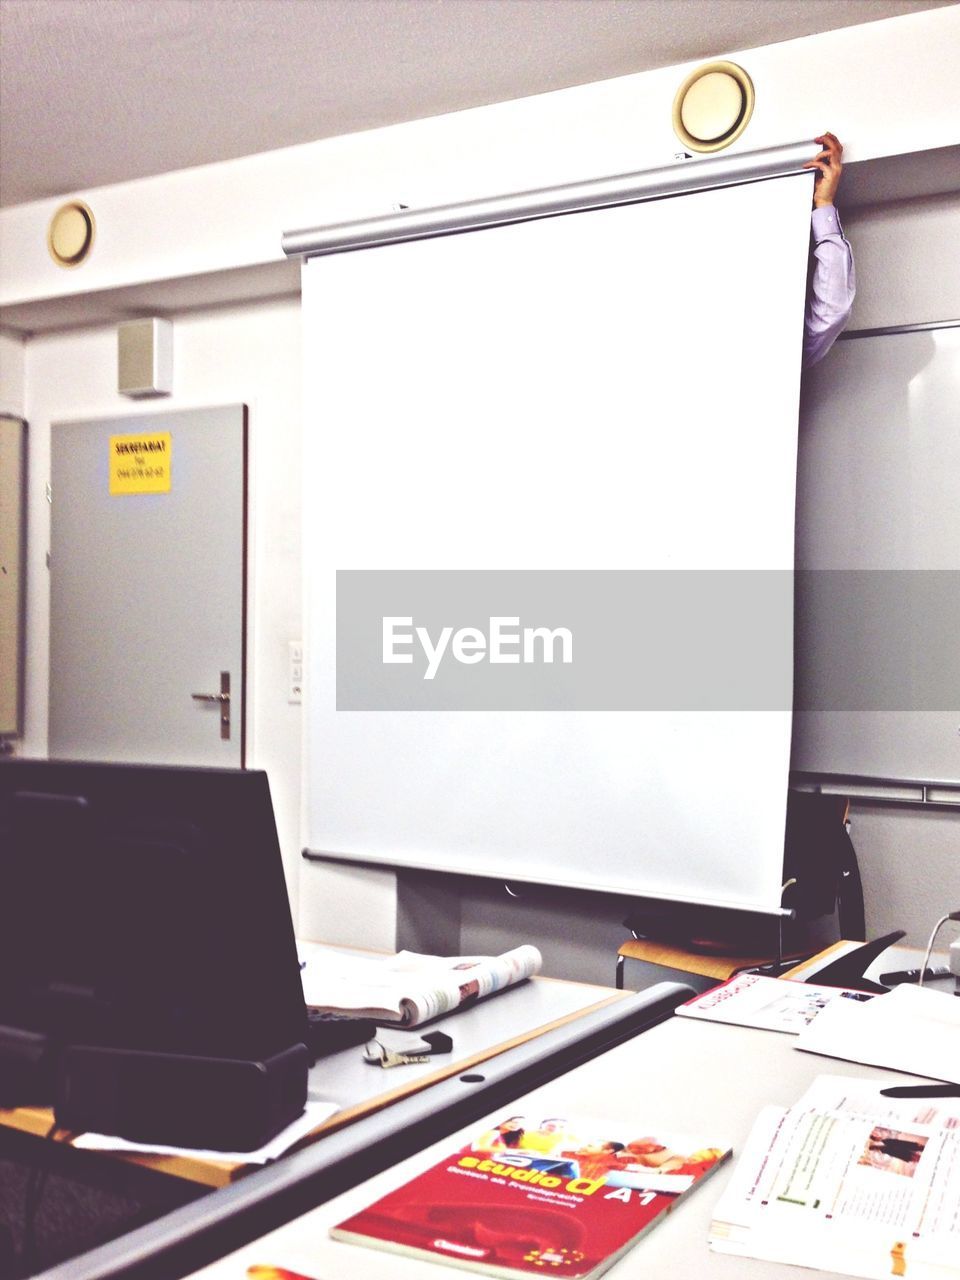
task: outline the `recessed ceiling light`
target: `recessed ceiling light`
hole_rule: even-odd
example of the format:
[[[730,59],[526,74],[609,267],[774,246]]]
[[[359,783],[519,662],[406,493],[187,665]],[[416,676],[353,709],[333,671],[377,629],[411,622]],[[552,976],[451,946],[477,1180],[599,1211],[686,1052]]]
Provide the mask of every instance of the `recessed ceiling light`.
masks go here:
[[[718,151],[728,146],[743,133],[751,117],[755,99],[754,87],[749,75],[739,66],[730,62],[721,61],[702,65],[688,76],[678,91],[673,104],[673,128],[687,149],[702,152]]]
[[[93,244],[95,227],[93,215],[88,206],[78,199],[62,205],[54,214],[49,224],[47,238],[49,251],[54,261],[61,267],[76,267],[88,256]]]

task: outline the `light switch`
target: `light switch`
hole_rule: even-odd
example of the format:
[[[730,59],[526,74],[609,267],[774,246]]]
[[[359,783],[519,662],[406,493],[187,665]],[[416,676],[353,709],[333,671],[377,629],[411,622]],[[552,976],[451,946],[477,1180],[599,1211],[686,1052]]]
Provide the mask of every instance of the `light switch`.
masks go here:
[[[291,704],[302,704],[303,657],[303,645],[301,641],[289,641],[288,646],[288,686],[287,701]]]

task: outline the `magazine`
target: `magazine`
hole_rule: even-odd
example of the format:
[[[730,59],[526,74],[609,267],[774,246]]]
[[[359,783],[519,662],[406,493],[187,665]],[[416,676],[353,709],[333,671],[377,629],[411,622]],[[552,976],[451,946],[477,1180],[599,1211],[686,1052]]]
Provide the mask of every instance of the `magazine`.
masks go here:
[[[853,990],[812,984],[750,973],[743,973],[679,1006],[674,1012],[682,1016],[797,1034],[801,1032],[829,1005],[837,1001],[863,1002],[873,998],[869,994]]]
[[[315,963],[309,962],[302,973],[305,1003],[312,1012],[370,1019],[410,1028],[449,1012],[535,975],[542,966],[541,954],[535,946],[523,945],[496,957],[434,957],[403,951],[392,957],[378,958],[327,953]]]
[[[554,1117],[534,1120],[518,1115],[508,1117],[436,1165],[331,1230],[333,1238],[504,1277],[552,1273],[576,1280],[598,1276],[729,1155],[729,1148],[634,1123],[612,1139],[604,1126]]]
[[[716,1251],[800,1265],[866,1278],[908,1276],[913,1280],[960,1276],[960,1099],[947,1097],[894,1099],[880,1095],[881,1082],[821,1075],[793,1107],[763,1109],[714,1212],[709,1242]]]

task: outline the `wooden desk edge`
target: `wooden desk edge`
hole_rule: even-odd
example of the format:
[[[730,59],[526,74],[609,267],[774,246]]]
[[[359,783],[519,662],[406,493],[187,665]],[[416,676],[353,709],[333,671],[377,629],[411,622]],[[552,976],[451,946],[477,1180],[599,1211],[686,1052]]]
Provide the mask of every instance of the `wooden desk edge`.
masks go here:
[[[832,958],[837,958],[864,945],[862,942],[840,940],[781,974],[781,978],[795,978],[808,973],[812,978]]]
[[[117,1151],[106,1151],[98,1153],[123,1161],[215,1187],[228,1185],[234,1171],[240,1166],[225,1161],[201,1160],[187,1155],[149,1154]],[[78,1134],[62,1129],[53,1130],[54,1118],[53,1108],[26,1106],[13,1109],[0,1109],[0,1126],[42,1138],[47,1138],[63,1145],[73,1145]]]
[[[337,1112],[299,1143],[298,1148],[308,1144],[316,1138],[340,1128],[351,1122],[454,1075],[467,1071],[489,1059],[625,998],[632,993],[616,991],[590,1005],[562,1016],[467,1057],[446,1064],[435,1071],[402,1084],[367,1101]]]
[[[340,1110],[291,1147],[290,1152],[299,1150],[327,1134],[456,1074],[467,1071],[497,1055],[628,997],[630,992],[612,991],[608,996],[469,1056],[451,1061],[434,1071],[403,1083],[366,1101]],[[176,1155],[105,1151],[103,1155],[218,1189],[259,1168],[261,1164],[212,1160],[181,1154]],[[14,1110],[0,1110],[0,1124],[40,1137],[47,1136],[54,1121],[52,1108],[21,1107]],[[71,1145],[78,1135],[58,1130],[53,1140]]]
[[[771,963],[776,957],[770,953],[749,955],[714,954],[709,952],[697,952],[668,944],[640,939],[630,939],[623,943],[619,949],[618,955],[626,959],[632,959],[724,981],[730,978],[741,970]]]

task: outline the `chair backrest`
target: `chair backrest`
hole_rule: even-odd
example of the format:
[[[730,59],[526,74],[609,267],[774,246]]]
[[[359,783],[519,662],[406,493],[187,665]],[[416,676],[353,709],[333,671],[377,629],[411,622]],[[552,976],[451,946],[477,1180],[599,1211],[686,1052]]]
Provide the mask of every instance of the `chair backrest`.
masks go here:
[[[863,940],[865,936],[863,894],[856,854],[846,823],[848,805],[843,797],[791,791],[788,797],[784,856],[784,883],[791,881],[784,894],[783,903],[794,910],[798,921],[804,921],[838,911],[840,937],[851,940]]]
[[[794,911],[795,918],[781,926],[773,917],[712,907],[637,900],[624,923],[636,938],[655,939],[686,947],[692,946],[725,954],[753,952],[775,956],[782,947],[788,953],[802,951],[816,938],[815,950],[831,941],[820,936],[824,929],[810,928],[810,922],[837,913],[835,938],[857,941],[865,939],[863,894],[855,850],[846,825],[847,801],[842,797],[791,791],[788,795],[785,833],[783,882],[789,884],[783,895],[783,905]]]

